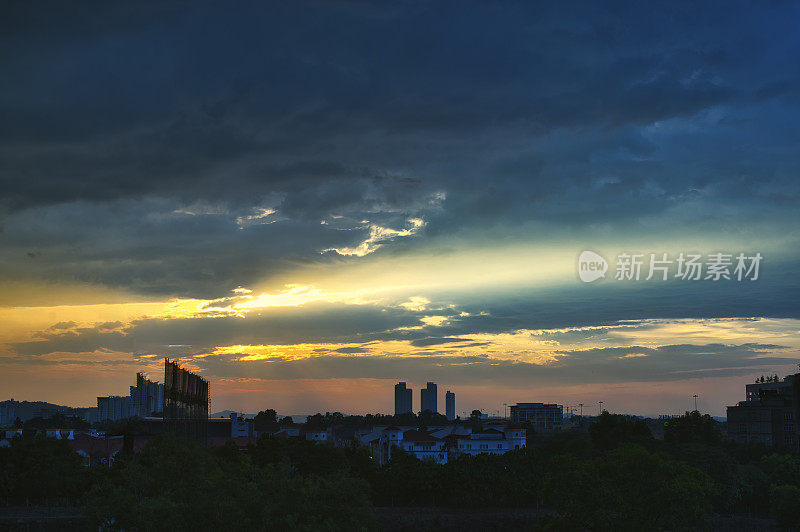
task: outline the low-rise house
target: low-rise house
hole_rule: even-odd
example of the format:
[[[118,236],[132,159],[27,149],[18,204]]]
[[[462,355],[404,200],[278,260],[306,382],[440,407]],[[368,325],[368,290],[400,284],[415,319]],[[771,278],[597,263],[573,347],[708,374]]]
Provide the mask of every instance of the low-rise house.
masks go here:
[[[12,441],[15,436],[19,436],[22,437],[23,431],[22,429],[10,429],[6,430],[0,430],[0,447],[10,447]]]
[[[452,436],[450,449],[452,456],[467,455],[474,456],[480,454],[504,454],[510,450],[510,441],[506,438],[504,433],[496,429],[489,429],[471,433],[465,436]]]
[[[305,428],[303,431],[306,440],[313,441],[321,443],[325,443],[329,441],[330,437],[330,433],[328,429],[322,428]]]
[[[358,431],[357,427],[343,425],[336,425],[330,428],[330,433],[329,437],[334,446],[342,448],[351,448],[358,445],[358,441],[357,437]]]
[[[273,434],[276,436],[282,437],[297,438],[301,436],[301,425],[292,425],[282,426],[278,431]]]
[[[439,428],[428,430],[431,435],[444,439],[450,436],[465,436],[472,433],[472,428],[466,425],[454,424]]]
[[[411,454],[417,458],[424,461],[431,461],[439,464],[443,464],[447,463],[447,448],[445,440],[419,430],[411,429],[402,433],[402,438],[397,442],[397,446],[406,452]]]
[[[377,441],[373,441],[373,447],[377,444],[373,451],[372,456],[382,465],[391,460],[392,448],[399,445],[403,438],[403,429],[395,426],[390,426],[381,430]]]
[[[369,448],[371,457],[382,465],[391,460],[393,446],[402,450],[422,460],[428,460],[443,464],[451,457],[462,455],[475,455],[483,453],[498,454],[525,448],[527,443],[526,430],[518,425],[506,423],[494,423],[491,428],[474,432],[469,425],[455,424],[423,430],[412,427],[382,426],[375,426],[370,430],[363,428],[357,429],[354,434],[354,443]]]

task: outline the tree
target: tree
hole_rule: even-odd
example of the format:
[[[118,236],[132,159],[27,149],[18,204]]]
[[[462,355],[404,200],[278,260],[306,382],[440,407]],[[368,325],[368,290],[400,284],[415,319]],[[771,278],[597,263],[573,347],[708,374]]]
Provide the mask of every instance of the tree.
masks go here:
[[[599,417],[597,422],[593,424],[589,427],[589,431],[592,442],[597,449],[604,450],[610,450],[624,443],[635,443],[646,444],[653,441],[652,434],[644,421],[637,419],[630,419],[624,416],[611,414],[605,411]]]
[[[326,419],[321,413],[317,413],[313,415],[306,418],[306,424],[308,427],[321,428],[326,427]]]
[[[361,530],[370,528],[373,519],[368,487],[364,481],[351,477],[341,468],[329,473],[300,474],[285,460],[260,462],[258,452],[251,458],[250,453],[240,451],[232,445],[218,448],[205,448],[191,441],[161,435],[152,439],[142,452],[117,460],[111,469],[106,469],[87,497],[87,519],[89,527],[137,530],[178,530],[233,529],[256,530],[270,529],[285,530]],[[287,442],[283,444],[298,443],[302,448],[302,454],[337,450],[307,442]],[[271,443],[280,444],[281,440],[271,439]]]
[[[255,416],[254,421],[254,429],[257,431],[264,431],[278,424],[277,415],[276,411],[273,409],[266,409],[268,410],[261,411]]]
[[[715,420],[707,414],[701,414],[697,411],[687,412],[682,416],[668,420],[665,424],[665,441],[672,443],[702,443],[712,445],[718,445],[722,440],[722,435]]]
[[[420,413],[417,419],[418,426],[423,428],[426,427],[438,425],[443,425],[447,424],[447,420],[445,416],[439,413],[430,411],[431,410],[426,410]]]
[[[555,455],[545,473],[547,479],[543,491],[549,505],[565,517],[569,529],[618,530],[677,530],[706,524],[712,509],[711,499],[715,484],[705,473],[678,461],[668,459],[657,453],[651,453],[639,445],[624,444],[599,458],[580,459],[572,455]]]
[[[87,474],[80,457],[72,451],[66,441],[42,436],[32,437],[14,437],[9,448],[0,448],[0,470],[4,478],[0,491],[6,500],[18,504],[63,504],[70,501],[77,501],[86,488]]]
[[[28,420],[24,423],[24,428],[29,429],[46,429],[51,428],[74,429],[86,429],[90,427],[90,424],[77,416],[67,416],[63,413],[54,413],[50,418],[35,417]]]
[[[798,512],[798,501],[800,501],[800,487],[791,485],[776,485],[771,487],[770,492],[770,497],[772,512],[781,527],[788,530],[796,530],[800,529],[800,512]]]
[[[800,487],[800,457],[794,456],[790,454],[772,453],[761,459],[761,468],[767,475],[772,484],[781,484],[792,485]]]

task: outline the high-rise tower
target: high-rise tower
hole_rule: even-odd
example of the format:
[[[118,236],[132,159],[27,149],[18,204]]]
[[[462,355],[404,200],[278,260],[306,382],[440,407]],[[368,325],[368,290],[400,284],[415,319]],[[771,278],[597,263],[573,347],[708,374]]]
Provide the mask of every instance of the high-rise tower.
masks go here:
[[[437,402],[437,388],[436,384],[432,382],[428,382],[426,388],[421,390],[421,396],[420,411],[422,412],[429,410],[434,413],[438,413]]]
[[[406,382],[400,382],[395,385],[395,415],[406,413],[413,412],[412,403],[412,390],[406,387]]]
[[[446,418],[449,420],[454,420],[456,415],[455,404],[455,394],[448,390],[445,397],[446,409]]]

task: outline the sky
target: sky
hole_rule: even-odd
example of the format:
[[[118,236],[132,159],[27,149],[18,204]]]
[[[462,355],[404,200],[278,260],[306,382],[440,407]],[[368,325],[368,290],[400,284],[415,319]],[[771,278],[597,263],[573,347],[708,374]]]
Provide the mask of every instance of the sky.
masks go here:
[[[744,386],[760,375],[795,373],[800,359],[800,5],[790,2],[402,2],[383,4],[352,0],[317,2],[8,3],[0,26],[0,397],[93,407],[97,396],[125,394],[139,370],[162,382],[165,356],[211,380],[212,411],[392,413],[394,383],[408,381],[419,409],[419,388],[437,381],[442,408],[445,389],[456,392],[457,412],[501,412],[515,402],[554,402],[574,408],[646,415],[679,414],[694,407],[717,416],[744,397]],[[605,275],[588,283],[581,279],[579,259],[586,250],[606,261]],[[699,256],[700,279],[683,278],[679,257]],[[642,255],[641,277],[625,276],[625,257]]]

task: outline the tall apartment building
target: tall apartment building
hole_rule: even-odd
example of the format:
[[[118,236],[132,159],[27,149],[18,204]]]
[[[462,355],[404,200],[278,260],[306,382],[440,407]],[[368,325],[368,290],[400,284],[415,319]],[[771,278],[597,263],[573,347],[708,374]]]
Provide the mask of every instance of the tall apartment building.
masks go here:
[[[98,413],[97,417],[98,421],[114,421],[130,417],[131,401],[129,396],[108,396],[104,397],[97,397],[97,403]]]
[[[13,398],[6,403],[0,404],[0,427],[5,426],[11,426],[14,422],[16,418],[16,411],[14,405],[15,402]]]
[[[800,450],[799,426],[800,416],[800,373],[785,377],[782,381],[777,378],[746,385],[746,400],[739,402],[736,406],[727,406],[727,430],[729,439],[740,443],[759,442],[769,446],[784,447],[795,451]]]
[[[406,386],[406,382],[400,382],[395,385],[395,415],[413,412],[412,397],[412,390]]]
[[[164,399],[164,385],[148,380],[141,372],[136,374],[136,386],[130,386],[130,396],[113,396],[97,397],[97,421],[104,421],[109,420],[114,421],[134,416],[143,417],[148,417],[163,411]]]
[[[421,389],[420,394],[421,401],[420,402],[420,411],[423,412],[429,410],[434,413],[438,413],[437,398],[437,385],[432,382],[428,382],[425,389]]]
[[[455,411],[456,413],[455,404],[455,394],[448,390],[445,397],[446,409],[446,416],[447,420],[454,420],[456,416]]]
[[[163,412],[164,396],[164,384],[153,382],[146,378],[142,372],[136,374],[137,381],[135,386],[130,386],[131,408],[131,416],[148,417],[154,414]]]

